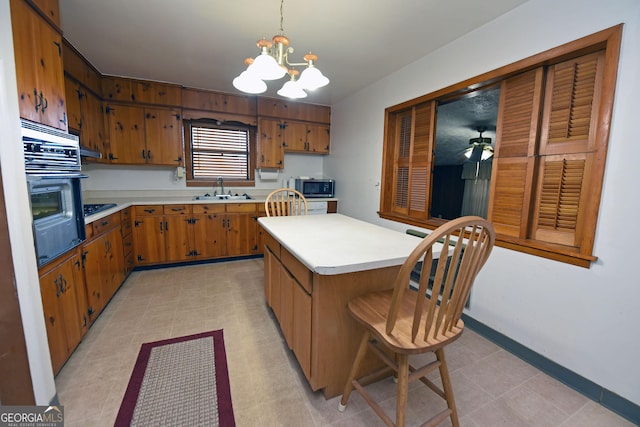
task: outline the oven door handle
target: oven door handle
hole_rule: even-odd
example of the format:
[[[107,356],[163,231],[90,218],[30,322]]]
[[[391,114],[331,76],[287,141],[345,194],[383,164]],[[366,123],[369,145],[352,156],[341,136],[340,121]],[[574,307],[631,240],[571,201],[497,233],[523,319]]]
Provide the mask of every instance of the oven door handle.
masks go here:
[[[85,178],[89,178],[89,176],[78,173],[73,173],[69,172],[67,173],[27,173],[27,181],[37,181],[47,179],[73,178],[79,178],[83,179]]]

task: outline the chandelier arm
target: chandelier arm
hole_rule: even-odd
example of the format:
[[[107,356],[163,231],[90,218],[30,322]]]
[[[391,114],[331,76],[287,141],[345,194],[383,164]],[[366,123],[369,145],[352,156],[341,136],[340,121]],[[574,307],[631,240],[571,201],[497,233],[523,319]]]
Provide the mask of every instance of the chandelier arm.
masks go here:
[[[285,57],[285,61],[288,66],[307,66],[310,65],[306,62],[298,63],[292,63],[288,62],[286,55]]]

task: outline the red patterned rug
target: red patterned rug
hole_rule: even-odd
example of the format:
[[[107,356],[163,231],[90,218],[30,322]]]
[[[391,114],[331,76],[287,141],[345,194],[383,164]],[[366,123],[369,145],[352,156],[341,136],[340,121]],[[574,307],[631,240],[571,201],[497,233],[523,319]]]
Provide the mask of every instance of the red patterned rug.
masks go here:
[[[184,426],[235,426],[225,350],[222,329],[198,334],[142,344],[135,366],[115,422],[115,426],[157,426],[161,425]]]

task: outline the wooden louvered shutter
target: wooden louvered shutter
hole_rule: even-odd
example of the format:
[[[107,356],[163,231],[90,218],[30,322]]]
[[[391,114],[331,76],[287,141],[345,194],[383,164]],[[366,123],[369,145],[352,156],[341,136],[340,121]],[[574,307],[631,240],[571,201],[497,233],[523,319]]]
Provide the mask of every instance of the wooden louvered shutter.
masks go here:
[[[491,182],[491,191],[488,218],[493,224],[497,233],[525,239],[528,227],[529,210],[531,205],[535,162],[535,153],[542,96],[543,70],[539,68],[505,80],[501,83],[496,138],[496,145]]]
[[[540,150],[541,161],[538,179],[534,218],[533,239],[579,248],[581,243],[582,220],[586,210],[582,207],[591,205],[589,200],[595,145],[595,126],[602,82],[602,72],[604,64],[604,52],[601,51],[557,64],[549,68],[547,80]]]
[[[398,114],[394,123],[396,143],[394,153],[393,188],[392,211],[416,219],[428,219],[428,214],[427,204],[429,199],[430,183],[430,171],[429,166],[432,158],[431,153],[435,116],[434,101],[420,104],[406,111]]]
[[[397,213],[407,214],[408,210],[409,179],[409,171],[411,146],[413,115],[411,111],[396,116],[396,141],[394,153],[395,159],[393,173],[393,197],[392,210]]]
[[[430,198],[430,191],[431,187],[430,180],[431,147],[433,146],[433,136],[435,117],[435,102],[428,102],[414,106],[414,128],[411,152],[411,158],[409,188],[409,217],[416,219],[428,219],[428,202]]]

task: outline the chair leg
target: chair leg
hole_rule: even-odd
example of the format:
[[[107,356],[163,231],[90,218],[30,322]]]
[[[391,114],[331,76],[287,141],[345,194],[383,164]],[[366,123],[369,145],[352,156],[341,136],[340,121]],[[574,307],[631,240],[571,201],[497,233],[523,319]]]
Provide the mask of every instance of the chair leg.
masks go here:
[[[397,376],[398,380],[396,410],[396,427],[404,427],[406,422],[406,414],[408,394],[408,386],[409,382],[408,378],[409,374],[409,362],[408,355],[402,354],[398,356],[398,369]]]
[[[459,421],[452,386],[449,375],[443,348],[441,348],[435,351],[437,358],[440,362],[439,370],[448,407],[451,411],[450,417],[453,427],[459,427]]]
[[[346,406],[353,388],[353,382],[357,376],[360,365],[363,359],[366,354],[368,347],[368,343],[370,336],[369,330],[364,333],[350,372],[347,380],[345,386],[342,397],[339,403],[338,411],[343,412],[346,408]]]

